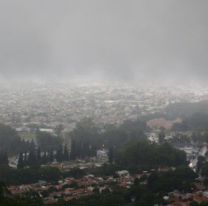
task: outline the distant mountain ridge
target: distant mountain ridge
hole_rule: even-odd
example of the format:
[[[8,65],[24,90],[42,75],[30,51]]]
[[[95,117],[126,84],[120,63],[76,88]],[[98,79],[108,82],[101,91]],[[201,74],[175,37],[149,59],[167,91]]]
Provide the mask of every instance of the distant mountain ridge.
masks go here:
[[[205,100],[203,101],[191,103],[190,102],[178,103],[170,104],[166,109],[166,114],[168,118],[173,119],[180,117],[182,118],[186,118],[191,116],[197,113],[199,113],[208,114],[208,100]]]

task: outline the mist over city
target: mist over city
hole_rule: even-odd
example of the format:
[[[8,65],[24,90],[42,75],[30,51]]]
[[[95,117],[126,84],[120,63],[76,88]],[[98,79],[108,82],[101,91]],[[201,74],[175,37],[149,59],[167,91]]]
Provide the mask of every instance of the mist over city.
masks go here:
[[[208,1],[203,0],[53,0],[0,0],[0,206],[7,206],[107,206],[208,206],[208,45]]]
[[[66,0],[58,1],[53,0],[39,1],[30,1],[20,0],[10,1],[2,0],[0,3],[1,26],[0,30],[1,34],[0,43],[1,68],[0,72],[2,79],[39,79],[48,80],[55,79],[58,81],[63,80],[84,79],[103,80],[142,81],[169,82],[206,81],[207,69],[207,43],[208,39],[207,30],[207,0],[202,0],[199,2],[193,0],[189,1],[177,1],[171,0],[147,1],[143,0],[137,1],[132,0],[130,1],[97,1],[93,0],[85,1],[70,1]]]

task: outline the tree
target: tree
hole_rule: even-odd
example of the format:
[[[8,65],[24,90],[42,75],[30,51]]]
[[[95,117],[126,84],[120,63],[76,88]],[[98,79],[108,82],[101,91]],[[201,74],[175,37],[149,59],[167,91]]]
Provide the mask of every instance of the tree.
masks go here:
[[[15,155],[21,153],[19,152],[24,152],[24,150],[27,150],[30,143],[27,142],[22,140],[21,139],[18,135],[16,131],[9,126],[8,126],[1,124],[0,125],[0,151],[5,151],[9,154],[7,155]]]
[[[201,166],[201,175],[206,178],[208,178],[208,162],[205,163],[205,161]]]
[[[40,166],[42,162],[41,152],[39,147],[37,150],[37,162]]]
[[[159,173],[158,172],[151,174],[149,178],[148,179],[147,185],[149,190],[155,193],[162,192],[166,193],[174,190],[178,190],[184,192],[189,192],[192,190],[194,181],[197,176],[190,168],[186,167],[182,166],[184,167],[180,167],[173,171],[171,170],[167,172]]]
[[[63,160],[63,154],[62,147],[58,147],[60,148],[56,151],[56,161],[58,162],[62,162]]]
[[[159,135],[158,141],[160,144],[164,144],[165,142],[165,133],[164,128],[161,128]]]
[[[0,155],[0,165],[8,165],[9,161],[8,160],[8,156],[6,152],[1,152]]]
[[[9,193],[9,192],[5,184],[6,183],[0,182],[0,204],[1,202],[5,197],[5,195]]]
[[[48,160],[49,158],[49,162],[53,162],[54,160],[54,155],[52,150],[50,150],[48,156],[49,156]]]
[[[42,164],[46,164],[48,161],[48,153],[45,151],[43,154],[42,159],[41,157],[42,161],[41,160]]]
[[[71,156],[70,154],[71,159],[79,158],[83,158],[95,156],[96,154],[97,149],[101,147],[102,143],[99,138],[100,136],[97,128],[92,120],[88,118],[86,118],[77,123],[76,128],[72,131],[70,135],[72,140],[71,143],[72,143],[71,152]]]
[[[63,160],[65,161],[69,161],[69,154],[68,150],[67,145],[64,146],[63,155]]]
[[[200,173],[202,171],[202,167],[203,169],[203,175],[206,167],[206,164],[204,168],[203,167],[205,163],[206,161],[205,157],[201,156],[198,157],[197,165],[197,169],[196,167],[197,173]]]
[[[28,161],[27,162],[28,166],[38,166],[38,163],[36,155],[34,152],[35,151],[30,151],[28,157]]]
[[[49,134],[51,133],[43,132],[38,132],[37,135],[37,142],[38,146],[42,152],[43,151],[46,152],[51,150],[55,150],[59,149],[59,148],[62,144],[62,139],[56,136]]]
[[[87,158],[95,156],[98,149],[103,147],[105,144],[105,148],[109,149],[113,146],[117,149],[121,147],[131,141],[137,141],[146,139],[144,132],[146,129],[146,124],[143,122],[138,120],[134,121],[125,121],[122,125],[118,126],[111,125],[107,125],[101,129],[90,119],[86,118],[78,122],[74,130],[70,133],[71,143],[71,148],[70,159],[83,158]]]
[[[55,127],[55,132],[58,137],[60,137],[62,132],[64,128],[62,124],[60,124]]]
[[[125,168],[140,169],[156,168],[161,167],[186,165],[186,154],[182,151],[176,149],[166,143],[161,145],[156,144],[152,144],[147,141],[141,141],[137,142],[133,142],[126,145],[121,149],[117,152],[115,160],[117,164]]]
[[[109,160],[110,164],[112,164],[114,160],[114,148],[112,147],[110,147],[108,155]]]
[[[23,153],[23,164],[25,167],[28,163],[28,153],[24,152],[26,153]]]
[[[17,166],[18,169],[22,169],[24,167],[23,154],[24,153],[20,153],[19,156]]]

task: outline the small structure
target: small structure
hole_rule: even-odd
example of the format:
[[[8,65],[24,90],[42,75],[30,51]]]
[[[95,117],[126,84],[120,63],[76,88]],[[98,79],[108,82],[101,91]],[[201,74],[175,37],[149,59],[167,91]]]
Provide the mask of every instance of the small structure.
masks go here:
[[[122,171],[117,171],[116,174],[120,177],[128,177],[130,175],[128,171],[126,170],[120,170]]]
[[[97,159],[101,161],[107,161],[108,159],[108,154],[106,150],[104,149],[100,150],[97,150]]]

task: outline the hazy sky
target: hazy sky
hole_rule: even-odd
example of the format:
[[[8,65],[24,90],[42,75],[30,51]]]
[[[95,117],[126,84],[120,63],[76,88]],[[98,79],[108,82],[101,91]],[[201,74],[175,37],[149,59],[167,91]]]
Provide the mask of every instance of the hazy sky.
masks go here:
[[[0,0],[0,75],[4,78],[22,78],[55,78],[59,79],[90,78],[98,78],[134,81],[142,79],[155,79],[160,82],[166,79],[198,79],[206,80],[208,76],[208,0],[72,0]]]

